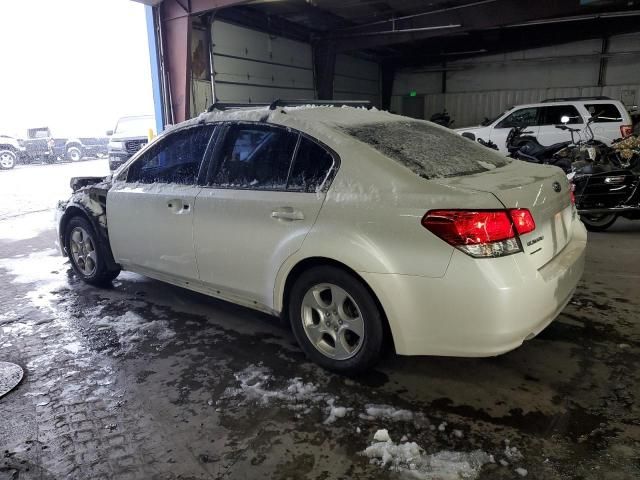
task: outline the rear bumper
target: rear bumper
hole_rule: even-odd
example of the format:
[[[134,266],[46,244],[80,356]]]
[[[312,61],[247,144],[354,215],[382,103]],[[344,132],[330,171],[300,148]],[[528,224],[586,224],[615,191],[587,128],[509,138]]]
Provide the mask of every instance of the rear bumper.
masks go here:
[[[586,243],[586,232],[580,221],[574,221],[572,241],[552,260],[540,269],[533,268],[525,253],[494,259],[474,259],[456,250],[444,278],[431,278],[405,275],[360,273],[379,297],[390,324],[397,353],[404,355],[437,355],[475,357],[495,356],[517,348],[526,340],[533,338],[554,320],[570,300],[584,270]]]

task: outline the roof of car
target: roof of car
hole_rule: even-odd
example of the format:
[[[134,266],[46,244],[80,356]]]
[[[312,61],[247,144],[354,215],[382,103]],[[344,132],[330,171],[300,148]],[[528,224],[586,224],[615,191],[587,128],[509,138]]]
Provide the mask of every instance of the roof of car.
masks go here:
[[[279,107],[271,111],[269,107],[247,108],[240,108],[202,113],[198,117],[174,126],[180,127],[198,124],[225,121],[263,121],[268,123],[287,124],[299,122],[303,123],[307,122],[322,123],[326,125],[345,126],[368,123],[395,121],[407,118],[374,108],[355,107],[345,106],[339,107],[329,106],[309,105],[290,107]]]

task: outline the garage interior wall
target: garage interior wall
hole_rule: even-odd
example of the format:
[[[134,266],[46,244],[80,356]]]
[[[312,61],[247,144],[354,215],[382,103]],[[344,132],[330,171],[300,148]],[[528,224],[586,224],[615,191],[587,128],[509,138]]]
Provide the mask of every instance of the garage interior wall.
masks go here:
[[[486,117],[493,118],[514,105],[537,102],[549,98],[604,95],[621,101],[628,107],[640,104],[640,33],[610,37],[607,50],[606,68],[600,85],[600,57],[604,41],[598,39],[449,62],[445,68],[431,67],[400,71],[395,76],[390,110],[401,114],[407,108],[404,100],[412,90],[424,101],[424,118],[428,119],[432,114],[446,109],[455,121],[454,128],[478,124]],[[441,92],[444,84],[446,92]]]
[[[255,103],[271,101],[275,99],[317,99],[314,80],[312,48],[310,44],[278,36],[215,19],[211,25],[211,33],[215,94],[218,101]],[[370,100],[376,106],[380,106],[380,75],[378,63],[357,57],[339,54],[336,59],[334,83],[334,99]],[[191,115],[195,116],[206,109],[212,102],[211,76],[209,69],[206,75],[200,75],[197,62],[199,45],[207,45],[207,30],[193,28],[191,42],[192,56]]]

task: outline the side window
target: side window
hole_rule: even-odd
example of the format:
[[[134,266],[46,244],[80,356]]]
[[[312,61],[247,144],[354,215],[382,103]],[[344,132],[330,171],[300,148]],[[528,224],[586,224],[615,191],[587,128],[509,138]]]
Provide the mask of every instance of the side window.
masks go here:
[[[496,125],[496,128],[502,128],[525,127],[538,125],[537,121],[538,111],[538,107],[530,107],[517,110],[510,114]]]
[[[585,108],[589,111],[591,115],[598,115],[598,117],[595,121],[595,123],[620,122],[622,121],[622,116],[616,105],[612,104],[585,104]]]
[[[229,188],[256,189],[272,190],[285,188],[289,169],[299,134],[287,130],[283,128],[263,125],[237,125],[230,128],[227,134],[219,157],[220,164],[214,176],[213,185]]]
[[[128,170],[127,182],[152,183],[169,183],[189,185],[195,183],[208,143],[215,128],[212,124],[182,130],[169,135],[131,165]]]
[[[286,189],[290,190],[308,192],[315,192],[321,187],[329,172],[334,162],[332,155],[322,147],[306,138],[302,136],[301,141]]]
[[[540,110],[540,125],[561,125],[562,121],[561,120],[563,116],[569,116],[569,124],[582,124],[583,120],[577,109],[572,105],[553,105],[555,106],[541,107]]]

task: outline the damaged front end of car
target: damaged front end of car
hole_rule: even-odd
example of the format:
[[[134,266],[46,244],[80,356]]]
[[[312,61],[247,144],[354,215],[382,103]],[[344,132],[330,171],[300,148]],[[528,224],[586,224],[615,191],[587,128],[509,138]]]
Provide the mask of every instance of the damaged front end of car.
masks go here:
[[[110,175],[106,177],[75,177],[70,180],[70,185],[73,192],[68,200],[58,202],[56,213],[57,245],[62,255],[68,257],[64,236],[68,222],[76,216],[84,217],[90,222],[98,237],[99,244],[105,246],[104,256],[109,268],[117,268],[110,246],[108,234],[106,207],[107,201],[107,194],[112,184]]]

